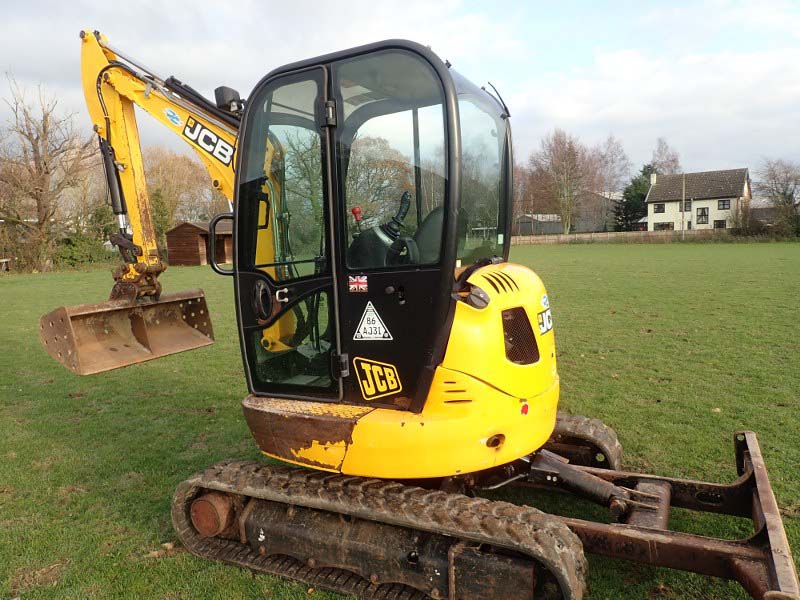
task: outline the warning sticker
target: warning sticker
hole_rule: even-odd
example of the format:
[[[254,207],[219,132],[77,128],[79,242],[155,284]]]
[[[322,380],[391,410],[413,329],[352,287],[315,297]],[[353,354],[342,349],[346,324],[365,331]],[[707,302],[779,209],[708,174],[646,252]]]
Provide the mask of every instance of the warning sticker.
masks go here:
[[[393,337],[377,312],[372,303],[368,301],[366,307],[353,337],[353,340],[393,340]]]

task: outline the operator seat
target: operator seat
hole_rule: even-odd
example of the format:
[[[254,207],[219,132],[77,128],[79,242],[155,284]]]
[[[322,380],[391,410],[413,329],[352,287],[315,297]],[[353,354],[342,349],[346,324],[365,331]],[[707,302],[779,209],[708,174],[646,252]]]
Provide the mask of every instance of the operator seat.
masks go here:
[[[438,262],[441,248],[442,232],[444,212],[442,206],[433,208],[420,225],[414,235],[414,240],[418,248],[420,264],[429,264]]]

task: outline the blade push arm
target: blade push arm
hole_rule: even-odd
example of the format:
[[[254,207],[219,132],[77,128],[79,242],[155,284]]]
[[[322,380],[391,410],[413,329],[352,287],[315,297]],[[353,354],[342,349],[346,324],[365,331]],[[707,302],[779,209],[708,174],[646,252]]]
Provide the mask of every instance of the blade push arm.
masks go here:
[[[152,218],[152,209],[147,192],[142,155],[134,106],[139,106],[177,135],[197,153],[210,175],[213,187],[231,201],[233,195],[234,177],[233,164],[239,121],[236,113],[221,110],[188,87],[171,78],[163,80],[141,65],[112,48],[102,34],[85,30],[81,32],[82,46],[81,65],[83,90],[95,131],[98,135],[113,209],[118,222],[119,232],[112,240],[119,248],[126,262],[115,273],[116,284],[111,299],[160,295],[160,287],[156,277],[167,267],[159,258]]]

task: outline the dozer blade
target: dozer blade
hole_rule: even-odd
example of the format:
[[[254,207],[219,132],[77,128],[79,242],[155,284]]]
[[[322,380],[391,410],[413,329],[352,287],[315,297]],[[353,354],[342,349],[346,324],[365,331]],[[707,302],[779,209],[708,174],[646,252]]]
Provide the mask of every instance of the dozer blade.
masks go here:
[[[85,375],[111,370],[176,353],[212,344],[214,340],[212,324],[203,291],[198,289],[164,295],[157,301],[134,303],[124,300],[57,308],[40,319],[40,339],[46,351],[56,360],[75,373]]]

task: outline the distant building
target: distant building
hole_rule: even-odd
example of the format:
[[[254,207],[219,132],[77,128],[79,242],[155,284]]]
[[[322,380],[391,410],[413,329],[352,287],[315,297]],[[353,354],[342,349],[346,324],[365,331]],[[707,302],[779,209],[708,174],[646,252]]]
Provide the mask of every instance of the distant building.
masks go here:
[[[772,200],[764,197],[753,197],[749,205],[750,211],[750,216],[754,219],[768,226],[774,225],[777,217],[778,211]]]
[[[614,229],[614,205],[622,199],[622,192],[607,191],[603,192],[583,191],[580,195],[572,229],[574,232],[581,233],[610,231]]]
[[[208,241],[209,235],[207,223],[199,222],[182,222],[166,232],[168,255],[168,264],[173,265],[207,265]],[[216,252],[215,263],[222,264],[232,262],[233,252],[232,227],[230,220],[224,220],[219,223],[216,230]]]
[[[535,213],[533,214],[524,214],[517,217],[514,222],[512,229],[512,235],[524,235],[558,234],[563,233],[560,214],[549,214]]]
[[[726,229],[733,226],[733,218],[741,201],[751,199],[751,185],[747,168],[668,175],[651,175],[651,185],[646,199],[647,211],[647,231],[694,229]],[[684,178],[685,176],[685,202],[682,203]]]
[[[648,231],[648,217],[644,216],[633,223],[632,222],[631,231]]]

